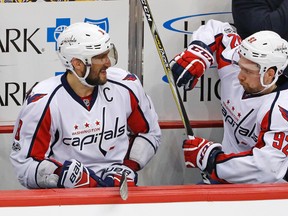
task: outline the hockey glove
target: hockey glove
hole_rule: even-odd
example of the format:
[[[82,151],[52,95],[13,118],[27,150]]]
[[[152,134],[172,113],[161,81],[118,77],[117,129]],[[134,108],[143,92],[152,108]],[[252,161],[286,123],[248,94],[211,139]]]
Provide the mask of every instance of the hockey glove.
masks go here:
[[[103,171],[102,176],[101,176],[103,180],[108,187],[115,187],[120,186],[122,175],[126,175],[127,176],[127,180],[128,186],[136,186],[137,182],[137,177],[138,177],[137,173],[128,167],[122,164],[115,164],[117,163],[113,164],[109,167]]]
[[[61,188],[79,188],[98,187],[104,187],[106,186],[104,182],[90,169],[86,167],[80,162],[74,159],[73,158],[70,162],[66,160],[61,168],[61,172],[59,176],[58,187]]]
[[[192,90],[197,83],[199,78],[203,75],[204,71],[212,65],[214,60],[212,54],[208,51],[209,49],[206,45],[201,42],[193,43],[183,52],[175,56],[173,60],[170,63],[171,71],[172,71],[175,82],[178,87],[184,86],[184,90]],[[207,49],[205,49],[201,46],[207,47]],[[200,46],[197,44],[202,44]]]
[[[215,161],[214,160],[210,160],[210,154],[214,156],[217,154],[213,154],[214,151],[221,152],[222,146],[222,145],[218,143],[214,143],[205,139],[198,137],[193,138],[195,139],[184,140],[183,145],[184,154],[185,164],[188,167],[196,167],[205,172],[208,164],[208,159],[210,163]],[[209,164],[210,167],[215,165],[211,165]]]
[[[57,184],[59,177],[58,175],[53,172],[60,166],[58,164],[53,162],[53,161],[46,159],[48,160],[45,160],[41,161],[37,167],[36,172],[36,182],[40,189],[41,188],[57,188]]]

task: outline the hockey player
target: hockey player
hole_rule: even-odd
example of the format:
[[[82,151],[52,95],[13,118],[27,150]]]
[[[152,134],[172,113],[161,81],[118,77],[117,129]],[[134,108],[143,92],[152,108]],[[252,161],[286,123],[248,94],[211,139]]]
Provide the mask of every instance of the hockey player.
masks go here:
[[[288,166],[288,85],[287,78],[283,73],[288,61],[288,43],[277,34],[271,31],[260,31],[250,36],[242,41],[228,23],[224,23],[214,20],[209,20],[206,25],[202,26],[194,32],[190,45],[186,50],[175,57],[171,62],[172,70],[177,86],[183,86],[190,91],[195,85],[199,77],[216,61],[218,68],[218,74],[221,81],[221,108],[224,126],[224,136],[221,144],[212,142],[200,137],[189,140],[184,140],[183,147],[186,167],[197,167],[208,174],[212,180],[222,183],[269,183],[288,182],[287,170]]]
[[[155,154],[160,144],[161,131],[158,122],[158,117],[149,96],[145,93],[140,81],[135,75],[126,71],[112,66],[117,63],[117,53],[115,47],[111,42],[108,34],[96,25],[81,22],[70,25],[59,35],[57,43],[59,56],[66,69],[66,73],[61,76],[52,77],[37,84],[29,94],[17,119],[14,131],[14,140],[10,157],[20,183],[27,188],[66,188],[107,186],[111,187],[119,185],[122,175],[127,175],[128,185],[137,185],[137,172],[145,166]]]

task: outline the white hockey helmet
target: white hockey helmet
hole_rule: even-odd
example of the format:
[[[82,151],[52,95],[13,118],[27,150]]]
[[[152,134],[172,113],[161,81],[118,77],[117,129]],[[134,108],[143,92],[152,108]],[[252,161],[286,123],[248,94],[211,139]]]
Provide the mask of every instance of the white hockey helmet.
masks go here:
[[[277,81],[279,76],[282,74],[288,63],[288,45],[287,41],[283,39],[276,33],[272,31],[264,30],[253,34],[242,41],[239,51],[242,56],[251,61],[258,64],[260,71],[260,81],[262,86],[266,89],[273,85]],[[265,72],[272,67],[276,67],[275,78],[271,84],[265,85],[263,80]]]
[[[95,56],[103,53],[110,50],[108,55],[111,62],[111,66],[116,65],[118,58],[117,51],[113,43],[111,43],[110,36],[102,29],[96,25],[82,22],[78,22],[70,25],[60,34],[57,40],[57,50],[59,57],[66,69],[72,71],[78,78],[82,83],[88,86],[92,86],[86,82],[86,79],[89,74],[91,63],[91,59]],[[74,69],[70,61],[74,58],[80,59],[86,66],[86,73],[83,77],[79,77],[74,70]]]

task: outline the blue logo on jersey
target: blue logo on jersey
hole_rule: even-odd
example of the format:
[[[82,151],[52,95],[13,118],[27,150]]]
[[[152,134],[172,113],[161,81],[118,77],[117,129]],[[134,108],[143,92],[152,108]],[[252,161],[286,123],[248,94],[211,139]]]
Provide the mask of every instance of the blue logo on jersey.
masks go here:
[[[129,74],[124,78],[123,79],[123,80],[127,80],[134,81],[137,79],[135,75],[133,74]]]
[[[48,94],[36,94],[31,96],[29,95],[27,100],[27,104],[29,104],[33,102],[35,102],[39,100]]]
[[[282,107],[278,105],[278,106],[283,118],[287,121],[288,121],[288,111]]]

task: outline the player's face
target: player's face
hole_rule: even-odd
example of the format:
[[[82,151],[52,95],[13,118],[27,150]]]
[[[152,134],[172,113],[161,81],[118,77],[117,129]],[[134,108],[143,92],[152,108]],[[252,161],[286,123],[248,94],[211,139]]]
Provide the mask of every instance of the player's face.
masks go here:
[[[264,89],[264,88],[261,84],[260,80],[260,76],[259,72],[260,70],[259,66],[255,63],[247,59],[242,56],[240,56],[240,59],[238,63],[240,70],[238,77],[240,83],[243,87],[246,92],[251,94],[260,92],[260,91]]]
[[[91,63],[92,62],[90,69],[90,72],[86,80],[88,84],[93,85],[102,85],[106,83],[107,81],[107,74],[106,70],[111,66],[111,62],[108,56],[109,52],[110,51],[108,51],[99,55],[92,57]]]

